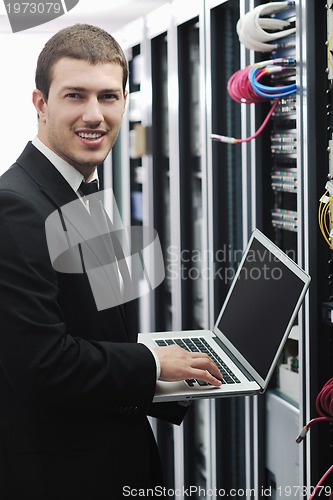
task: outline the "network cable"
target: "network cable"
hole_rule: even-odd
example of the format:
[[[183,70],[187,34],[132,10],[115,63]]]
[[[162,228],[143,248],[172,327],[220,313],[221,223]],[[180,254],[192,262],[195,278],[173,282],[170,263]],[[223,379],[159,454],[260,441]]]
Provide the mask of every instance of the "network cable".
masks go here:
[[[282,43],[275,41],[294,34],[297,28],[291,26],[291,22],[277,18],[263,17],[260,16],[270,16],[295,6],[295,1],[284,1],[282,2],[272,2],[260,5],[251,10],[239,19],[236,28],[239,40],[246,48],[260,52],[270,52],[296,45],[294,41]]]
[[[301,443],[305,437],[311,426],[315,423],[326,421],[333,424],[333,378],[330,378],[325,384],[319,393],[316,399],[316,408],[317,412],[320,416],[312,419],[306,424],[296,439],[296,443]],[[309,499],[309,500],[313,500],[315,497],[317,492],[321,491],[322,485],[327,478],[333,470],[333,465],[331,465],[319,481],[315,487]],[[331,492],[329,500],[333,500],[333,492]]]
[[[318,210],[318,221],[320,230],[325,240],[331,249],[333,249],[333,245],[332,241],[333,235],[333,215],[332,211],[333,195],[333,185],[329,180],[326,185],[326,190],[324,194],[321,198]]]
[[[272,74],[281,71],[285,70],[287,68],[280,66],[276,66],[265,68],[264,70],[257,66],[251,67],[248,77],[250,82],[255,92],[260,96],[267,98],[278,98],[285,97],[292,94],[296,92],[296,84],[284,85],[285,86],[272,87],[265,85],[260,84],[257,80],[257,75],[259,80],[263,74]]]
[[[284,97],[295,93],[297,89],[296,84],[272,87],[260,84],[259,81],[263,76],[281,72],[294,66],[295,60],[288,58],[279,58],[260,62],[237,71],[229,79],[227,87],[230,97],[237,102],[241,104],[253,104],[275,100],[270,110],[262,124],[256,132],[252,136],[242,139],[237,139],[233,137],[229,137],[216,134],[211,134],[211,139],[224,143],[237,144],[251,141],[257,137],[263,131],[274,111],[281,97]]]

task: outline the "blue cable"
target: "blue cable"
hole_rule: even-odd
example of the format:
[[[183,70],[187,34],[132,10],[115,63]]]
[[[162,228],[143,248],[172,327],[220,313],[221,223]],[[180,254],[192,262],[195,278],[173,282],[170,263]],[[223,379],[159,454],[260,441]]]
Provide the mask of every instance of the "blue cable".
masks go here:
[[[255,67],[250,70],[248,77],[253,88],[258,89],[260,90],[274,93],[276,91],[282,92],[289,91],[289,90],[296,91],[296,84],[294,84],[278,87],[271,87],[260,84],[256,79],[256,75],[258,71],[263,68],[261,68]]]
[[[270,99],[275,98],[279,98],[287,96],[295,93],[297,89],[296,84],[293,84],[274,88],[263,85],[256,81],[256,76],[257,72],[263,68],[254,67],[249,71],[248,77],[253,88],[256,93],[261,96]]]

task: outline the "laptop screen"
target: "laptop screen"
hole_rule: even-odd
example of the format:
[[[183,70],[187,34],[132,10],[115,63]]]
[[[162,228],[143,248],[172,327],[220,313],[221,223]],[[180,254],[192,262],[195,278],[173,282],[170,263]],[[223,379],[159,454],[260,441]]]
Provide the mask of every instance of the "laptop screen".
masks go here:
[[[290,265],[289,260],[284,254],[280,252],[285,258],[281,259],[273,253],[254,237],[233,283],[220,317],[215,325],[265,381],[294,313],[296,314],[295,308],[300,302],[300,298],[306,287],[305,281],[308,276],[298,268],[300,273],[296,274],[292,268],[295,264]]]

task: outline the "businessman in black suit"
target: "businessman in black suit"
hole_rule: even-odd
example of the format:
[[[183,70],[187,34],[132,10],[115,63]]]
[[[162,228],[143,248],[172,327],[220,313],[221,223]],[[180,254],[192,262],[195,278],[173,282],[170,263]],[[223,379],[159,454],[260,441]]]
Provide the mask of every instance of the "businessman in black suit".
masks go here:
[[[84,217],[91,217],[81,189],[81,181],[90,182],[97,178],[96,165],[102,163],[116,141],[126,103],[127,64],[123,52],[115,40],[103,30],[89,25],[76,25],[59,32],[48,41],[38,59],[33,103],[38,115],[38,135],[0,179],[0,414],[0,500],[98,500],[123,498],[125,491],[152,488],[163,484],[157,449],[146,415],[158,416],[179,424],[185,412],[180,405],[152,405],[156,379],[171,381],[198,377],[216,385],[220,385],[218,369],[206,355],[189,353],[176,346],[157,349],[153,352],[137,342],[137,329],[133,302],[99,310],[82,262],[83,272],[61,272],[54,267],[46,238],[45,221],[56,210],[62,220],[62,207],[79,199]]]

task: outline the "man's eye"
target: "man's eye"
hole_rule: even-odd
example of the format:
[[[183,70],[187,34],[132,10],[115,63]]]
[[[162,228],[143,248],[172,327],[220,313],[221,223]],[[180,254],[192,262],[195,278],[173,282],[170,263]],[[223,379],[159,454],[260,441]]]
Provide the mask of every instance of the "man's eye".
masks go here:
[[[80,98],[80,95],[76,93],[70,93],[66,95],[66,97],[72,99],[76,99]]]
[[[115,94],[110,93],[106,93],[101,96],[102,99],[107,100],[114,100],[118,99],[118,96]]]

